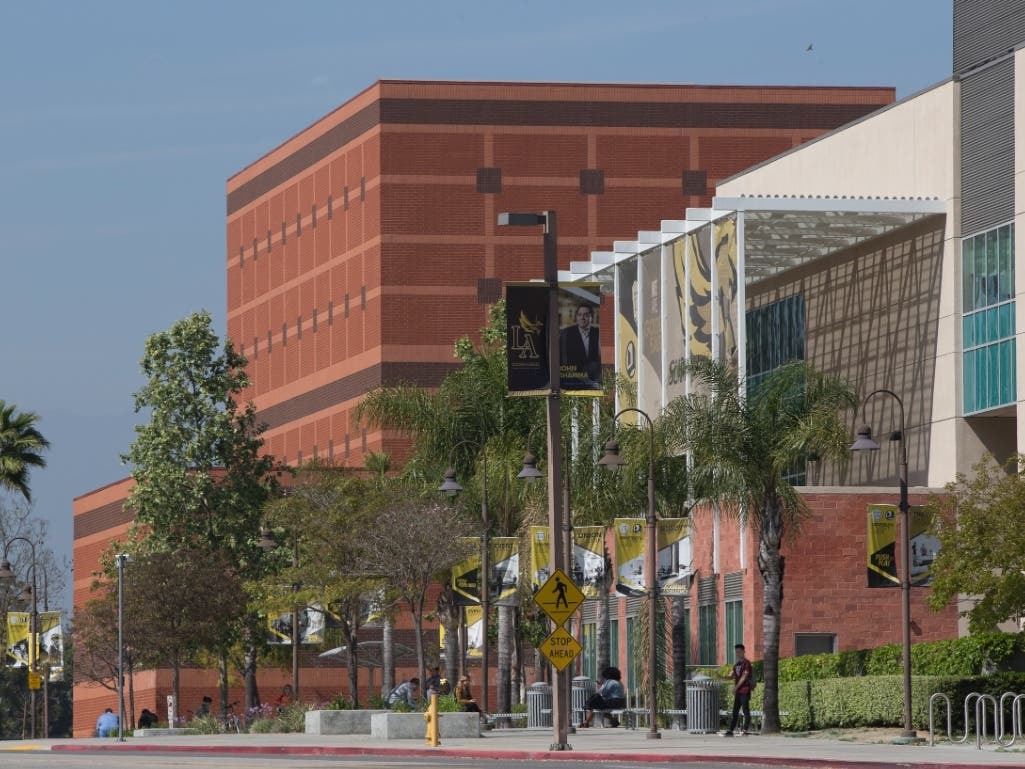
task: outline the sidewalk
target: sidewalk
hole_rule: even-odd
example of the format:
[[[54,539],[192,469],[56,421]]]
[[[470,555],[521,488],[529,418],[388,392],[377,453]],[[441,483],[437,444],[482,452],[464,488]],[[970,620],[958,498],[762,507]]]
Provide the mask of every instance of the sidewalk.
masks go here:
[[[569,736],[572,752],[549,751],[553,733],[549,730],[508,729],[485,732],[481,738],[445,739],[440,747],[426,747],[424,740],[379,740],[366,735],[338,736],[292,734],[205,735],[143,738],[130,738],[122,744],[112,739],[81,739],[0,742],[0,751],[19,750],[229,753],[260,755],[321,755],[436,756],[538,760],[606,760],[620,758],[636,762],[655,763],[728,761],[779,766],[818,767],[824,764],[851,769],[901,765],[918,769],[1025,766],[1025,742],[1003,750],[992,744],[980,750],[971,745],[924,745],[864,744],[835,739],[788,736],[749,736],[726,739],[713,735],[696,735],[665,729],[660,740],[649,740],[645,730],[603,729],[582,730]]]

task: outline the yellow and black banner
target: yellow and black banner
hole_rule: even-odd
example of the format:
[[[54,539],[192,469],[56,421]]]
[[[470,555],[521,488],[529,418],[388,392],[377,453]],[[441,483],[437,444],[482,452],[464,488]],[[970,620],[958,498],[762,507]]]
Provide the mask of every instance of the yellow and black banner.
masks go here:
[[[518,605],[519,555],[519,539],[515,537],[494,537],[489,540],[489,572],[488,576],[489,598],[492,605]],[[452,586],[457,605],[468,606],[479,605],[481,585],[481,560],[480,553],[481,541],[479,537],[464,538],[474,549],[471,555],[454,566],[452,572]]]
[[[332,612],[322,603],[314,603],[300,608],[298,613],[299,623],[298,627],[300,644],[312,645],[324,643],[325,627],[340,627],[340,617]],[[282,610],[280,604],[268,612],[267,622],[266,643],[273,645],[292,645],[292,611],[288,609]]]
[[[898,575],[896,546],[899,529],[899,508],[894,505],[873,504],[868,506],[867,529],[867,584],[869,588],[888,587],[899,587],[900,579]],[[911,586],[925,586],[931,582],[933,562],[939,550],[939,540],[930,534],[931,518],[929,510],[922,506],[911,506],[910,511],[911,564],[910,580]]]
[[[614,520],[616,563],[616,592],[625,596],[643,595],[645,591],[644,566],[644,545],[645,523],[644,518],[618,518]]]
[[[552,570],[550,561],[549,540],[548,528],[544,526],[530,526],[531,588],[535,594],[547,581],[551,576]]]
[[[605,535],[605,526],[582,526],[573,528],[574,545],[573,550],[573,561],[569,575],[587,598],[598,598],[602,591],[602,586],[606,578]]]
[[[30,614],[26,612],[7,612],[7,665],[11,667],[28,667],[31,661],[30,624]]]
[[[687,338],[691,357],[700,356],[711,357],[712,347],[712,310],[711,265],[709,255],[709,234],[705,227],[687,235],[687,250],[689,261],[687,273],[688,311]]]
[[[687,240],[681,237],[672,243],[672,264],[671,287],[666,289],[667,314],[665,345],[669,353],[668,360],[668,371],[663,373],[666,378],[666,393],[667,403],[686,393],[686,371],[687,317],[686,308],[688,288],[687,284],[686,257]]]
[[[628,259],[617,266],[617,299],[618,305],[616,351],[617,363],[616,368],[617,374],[631,384],[633,392],[636,392],[639,362],[638,357],[638,265],[636,259]],[[620,407],[633,406],[636,398],[631,398],[625,393],[620,393]]]
[[[674,519],[660,519],[657,523],[656,535],[658,546],[658,579],[661,592],[667,595],[686,594],[689,590],[692,573],[692,552],[688,518],[676,518]]]
[[[736,218],[731,215],[718,220],[712,224],[715,247],[714,254],[716,277],[715,315],[717,319],[717,330],[720,343],[718,353],[719,359],[731,364],[737,361],[737,300],[738,296]]]

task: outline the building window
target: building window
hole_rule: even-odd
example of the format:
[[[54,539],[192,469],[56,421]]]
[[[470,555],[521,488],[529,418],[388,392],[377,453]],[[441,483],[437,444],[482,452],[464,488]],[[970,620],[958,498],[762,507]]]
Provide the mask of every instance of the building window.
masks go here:
[[[302,340],[302,318],[300,314],[297,317],[297,334],[296,332],[297,339]]]
[[[699,615],[698,619],[699,645],[698,664],[703,665],[717,665],[717,613],[715,604],[706,604],[698,607]]]
[[[619,667],[620,663],[619,652],[619,622],[617,618],[610,619],[609,634],[609,665],[615,667]]]
[[[479,278],[477,284],[477,298],[478,304],[492,304],[501,299],[502,293],[502,284],[500,278]]]
[[[240,268],[244,266],[244,246],[240,245],[239,250],[239,262]]]
[[[726,659],[731,659],[734,647],[738,644],[744,644],[743,619],[743,602],[739,600],[729,601],[725,603],[725,647]]]
[[[297,213],[296,218],[296,233],[297,237],[301,235],[301,213]]]
[[[328,307],[328,324],[329,326],[333,325],[333,300],[329,300]]]
[[[349,295],[347,292],[344,296],[344,317],[349,318]]]
[[[253,349],[253,356],[254,360],[258,358],[258,337],[254,336]]]
[[[345,457],[347,460],[350,456],[350,434],[346,432],[345,437]]]
[[[349,192],[348,187],[346,184],[343,188],[343,209],[348,211],[349,205]]]
[[[287,227],[286,222],[283,221],[281,227],[281,241],[284,245],[286,241],[286,237]]]
[[[366,190],[365,177],[361,175],[360,184],[360,200],[363,201],[365,200],[365,192]]]
[[[253,260],[256,261],[258,254],[258,240],[254,236],[253,241]]]
[[[296,464],[297,466],[302,464],[303,458],[303,454],[301,449],[297,453],[297,457]]]
[[[1016,399],[1016,377],[1014,275],[1014,225],[1009,224],[963,239],[962,244],[963,351],[964,414],[972,414],[1014,403]]]
[[[583,664],[582,675],[592,680],[597,680],[596,661],[596,654],[597,650],[596,641],[596,631],[597,625],[594,623],[587,623],[582,626]]]
[[[361,310],[366,310],[366,285],[362,286],[361,285],[360,296]]]
[[[836,635],[831,633],[795,633],[795,656],[799,656],[811,654],[819,654],[834,653],[837,651],[836,644]]]
[[[329,439],[328,454],[329,462],[333,463],[334,459],[334,446],[333,439]]]
[[[267,351],[269,354],[272,350],[272,332],[268,329],[267,336]]]
[[[626,686],[632,689],[640,688],[642,661],[642,652],[645,645],[641,642],[639,617],[626,617],[627,647],[626,651],[627,659],[627,681]]]
[[[314,333],[317,331],[318,319],[318,313],[315,307],[312,312],[312,329]]]
[[[361,428],[361,453],[365,456],[367,453],[367,435],[366,428]]]
[[[272,248],[272,231],[268,228],[267,235],[267,253],[270,253]]]
[[[287,322],[282,324],[282,345],[283,347],[287,345]]]
[[[333,218],[333,199],[330,194],[327,199],[327,217],[329,220]]]
[[[313,204],[311,208],[311,227],[316,229],[317,223],[317,209],[316,204]]]
[[[778,301],[746,312],[746,365],[747,387],[749,392],[772,371],[788,362],[805,359],[805,307],[803,294],[797,294]]]

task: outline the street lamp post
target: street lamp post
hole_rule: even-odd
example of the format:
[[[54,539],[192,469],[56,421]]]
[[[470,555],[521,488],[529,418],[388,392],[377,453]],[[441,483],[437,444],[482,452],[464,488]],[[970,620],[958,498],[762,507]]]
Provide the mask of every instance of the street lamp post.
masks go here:
[[[482,708],[484,713],[489,713],[489,652],[488,643],[490,602],[489,557],[489,530],[490,526],[488,504],[486,454],[482,452],[482,487],[481,520],[482,529],[481,542],[480,591],[480,603],[482,612],[481,675]],[[457,483],[455,468],[449,467],[444,476],[444,481],[438,490],[454,497],[464,489]]]
[[[300,636],[299,607],[294,600],[291,615],[292,676],[292,695],[294,701],[299,702],[299,656]],[[259,547],[267,553],[278,548],[279,544],[273,537],[272,532],[268,529],[262,529]],[[299,561],[299,544],[298,537],[293,537],[292,567],[294,571],[298,569]],[[293,595],[299,592],[299,583],[293,582],[292,587]]]
[[[597,464],[616,470],[626,463],[619,455],[619,447],[614,434],[616,423],[620,416],[632,411],[643,417],[647,424],[649,439],[649,448],[647,482],[647,507],[645,531],[646,536],[645,559],[645,575],[648,609],[648,683],[649,729],[646,735],[648,739],[661,739],[658,726],[657,689],[657,644],[658,626],[657,619],[658,597],[657,554],[654,459],[654,430],[652,421],[645,411],[633,407],[626,407],[613,416],[613,435],[606,444],[604,454]]]
[[[900,583],[901,593],[902,629],[903,700],[903,738],[913,739],[917,736],[912,724],[911,641],[910,591],[911,587],[910,532],[910,508],[908,500],[908,468],[904,404],[900,397],[891,390],[881,388],[873,391],[863,401],[862,415],[865,419],[865,406],[872,397],[878,395],[887,395],[893,398],[899,409],[899,430],[891,435],[890,440],[898,440],[899,504],[901,527],[901,550],[902,570]],[[872,438],[871,428],[867,423],[858,428],[856,440],[850,447],[850,451],[877,451],[881,448]]]
[[[126,742],[125,733],[126,713],[124,691],[124,575],[125,564],[128,559],[128,554],[120,553],[115,556],[118,575],[118,656],[118,678],[117,685],[119,708],[119,719],[118,742]]]
[[[559,449],[561,425],[558,302],[557,225],[556,211],[550,210],[539,213],[499,213],[498,226],[543,226],[544,280],[548,288],[548,329],[546,354],[550,377],[548,394],[546,398],[547,429],[549,537],[550,560],[554,568],[566,569],[569,565],[564,562],[563,527],[559,480],[561,476],[561,458]],[[569,679],[569,670],[556,671],[556,681],[553,687],[553,742],[549,749],[554,751],[572,749],[568,742],[570,706],[566,683]]]
[[[16,578],[8,558],[8,550],[12,544],[19,541],[28,545],[31,552],[31,584],[29,588],[31,596],[31,608],[29,622],[29,638],[28,659],[30,674],[38,674],[37,636],[38,628],[37,583],[37,561],[35,545],[32,541],[24,537],[16,536],[4,542],[4,554],[3,561],[0,565],[0,581],[10,584]],[[36,739],[36,689],[30,686],[31,728],[32,739]]]

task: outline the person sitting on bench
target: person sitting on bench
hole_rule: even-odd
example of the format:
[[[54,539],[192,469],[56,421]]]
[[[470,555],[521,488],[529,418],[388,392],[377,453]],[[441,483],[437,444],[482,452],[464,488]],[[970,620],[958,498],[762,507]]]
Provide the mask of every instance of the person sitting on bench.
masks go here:
[[[599,711],[619,710],[625,708],[625,693],[621,680],[621,673],[619,669],[614,667],[608,667],[602,672],[600,685],[596,693],[589,698],[585,705],[585,717],[580,726],[585,727],[590,727],[594,712]],[[609,715],[610,726],[615,727],[620,724],[617,717]]]

